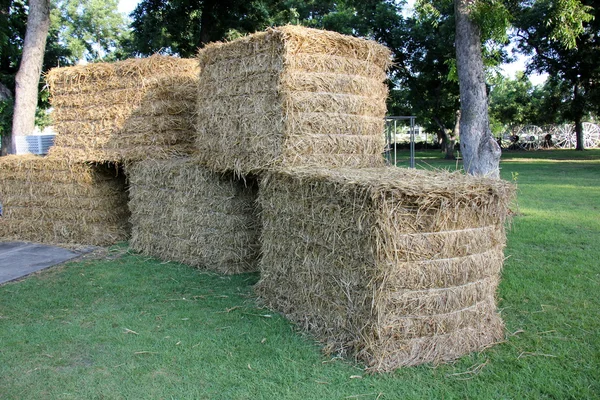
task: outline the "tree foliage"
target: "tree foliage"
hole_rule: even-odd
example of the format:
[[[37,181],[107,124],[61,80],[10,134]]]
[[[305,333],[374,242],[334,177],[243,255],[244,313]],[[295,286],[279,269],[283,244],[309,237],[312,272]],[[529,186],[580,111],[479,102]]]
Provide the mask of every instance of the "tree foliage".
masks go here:
[[[459,108],[459,91],[455,68],[453,4],[451,0],[444,0],[433,3],[418,2],[415,14],[407,18],[404,24],[403,41],[404,45],[402,57],[398,57],[398,67],[394,76],[395,84],[392,96],[401,96],[408,107],[395,111],[405,115],[409,113],[416,116],[419,123],[429,132],[436,132],[440,143],[448,158],[453,157],[453,145],[449,143],[456,118],[456,112]]]
[[[93,61],[101,58],[108,60],[124,57],[123,45],[128,39],[127,19],[117,11],[118,4],[117,0],[51,0],[51,23],[48,35],[42,70],[46,71],[52,67],[76,64],[80,60]],[[0,136],[8,134],[11,130],[14,100],[5,96],[13,97],[15,92],[15,79],[21,60],[28,16],[28,2],[24,0],[0,0],[0,94]],[[48,93],[43,90],[45,84],[41,82],[39,88],[39,105],[43,109],[48,107]],[[36,115],[36,125],[48,123],[47,114],[39,108]]]
[[[525,74],[521,72],[513,79],[501,76],[497,76],[492,83],[489,98],[490,114],[492,129],[495,134],[501,134],[512,126],[519,125],[536,125],[540,126],[567,123],[572,120],[570,116],[570,109],[571,89],[568,83],[554,76],[549,77],[543,85],[534,86]]]
[[[522,52],[532,57],[529,70],[548,73],[549,75],[570,85],[570,94],[567,99],[569,106],[562,113],[575,122],[577,137],[577,150],[583,150],[583,141],[582,122],[591,111],[597,113],[600,109],[600,48],[600,9],[593,0],[537,0],[532,6],[521,7],[515,15],[516,38]]]
[[[118,12],[118,0],[53,0],[53,8],[51,16],[51,36],[54,47],[63,50],[60,62],[72,64],[80,60],[93,61],[111,56],[121,47],[128,37],[127,21],[124,15]]]
[[[131,15],[133,35],[131,44],[133,52],[144,55],[160,52],[188,57],[194,55],[198,48],[210,42],[229,39],[264,29],[270,26],[281,25],[290,23],[331,30],[346,34],[380,39],[391,47],[395,45],[395,32],[401,20],[400,10],[401,2],[390,0],[344,0],[340,1],[324,0],[250,0],[246,1],[232,0],[204,0],[200,1],[184,0],[142,0]]]

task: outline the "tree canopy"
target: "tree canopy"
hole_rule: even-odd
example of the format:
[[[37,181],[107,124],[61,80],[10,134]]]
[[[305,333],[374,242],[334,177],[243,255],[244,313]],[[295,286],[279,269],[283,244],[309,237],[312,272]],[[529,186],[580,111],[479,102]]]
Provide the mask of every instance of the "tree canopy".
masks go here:
[[[193,56],[198,48],[210,42],[233,38],[273,26],[291,23],[326,29],[352,35],[378,38],[392,47],[395,43],[393,33],[402,19],[400,14],[401,2],[390,0],[343,0],[339,1],[325,0],[250,0],[246,1],[232,0],[142,0],[131,15],[133,20],[131,49],[134,54],[147,55],[159,52],[187,57]]]
[[[520,49],[523,53],[531,56],[530,70],[546,73],[569,84],[571,93],[567,100],[570,106],[562,113],[575,123],[577,136],[577,150],[583,150],[583,141],[582,122],[589,112],[599,113],[600,109],[600,44],[600,9],[594,0],[538,0],[528,8],[521,4],[515,15],[516,38]]]
[[[392,49],[395,60],[390,76],[390,109],[397,113],[418,115],[419,123],[442,137],[455,126],[456,112],[460,106],[455,41],[455,0],[416,0],[416,14],[407,16],[402,13],[404,0],[156,0],[142,0],[131,14],[131,25],[117,10],[118,0],[52,0],[51,23],[43,70],[59,65],[71,65],[79,61],[112,60],[134,55],[149,55],[157,52],[188,57],[194,56],[198,48],[209,42],[232,39],[271,26],[292,23],[378,40]],[[579,124],[592,113],[600,114],[600,73],[597,61],[600,54],[600,17],[594,0],[475,0],[469,2],[468,18],[477,29],[490,99],[492,124],[529,123],[569,119]],[[14,78],[19,66],[27,17],[27,0],[0,0],[0,135],[11,112],[10,97],[14,90]],[[499,79],[489,72],[506,59],[507,29],[512,23],[512,37],[518,44],[519,52],[532,56],[528,71],[547,72],[553,77],[543,88],[533,88],[522,75],[515,80]]]
[[[80,60],[93,61],[101,58],[108,60],[125,57],[122,46],[128,39],[127,18],[118,12],[118,0],[51,0],[50,26],[44,56],[42,72],[56,66],[73,65]],[[28,2],[24,0],[0,0],[0,137],[10,134],[13,117],[13,99],[15,91],[15,78],[21,62],[28,15]],[[45,83],[41,82],[39,88],[39,103],[42,108],[48,108],[47,93],[42,90]],[[37,123],[42,125],[47,122],[43,111],[39,111]]]

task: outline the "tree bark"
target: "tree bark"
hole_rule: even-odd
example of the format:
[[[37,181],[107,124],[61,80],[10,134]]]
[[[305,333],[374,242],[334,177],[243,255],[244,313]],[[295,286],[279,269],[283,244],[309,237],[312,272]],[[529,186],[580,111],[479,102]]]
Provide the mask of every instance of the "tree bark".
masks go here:
[[[499,164],[501,152],[500,147],[492,135],[489,124],[488,107],[482,56],[482,47],[480,29],[471,18],[471,10],[474,0],[455,0],[456,36],[455,40],[461,107],[460,130],[461,143],[460,145],[465,169],[469,174],[499,177]]]
[[[50,23],[50,0],[30,0],[27,27],[19,69],[16,77],[15,100],[12,130],[12,135],[26,135],[32,133],[35,127],[35,115],[38,98],[38,89],[47,37]],[[14,153],[14,146],[11,139],[9,153]]]

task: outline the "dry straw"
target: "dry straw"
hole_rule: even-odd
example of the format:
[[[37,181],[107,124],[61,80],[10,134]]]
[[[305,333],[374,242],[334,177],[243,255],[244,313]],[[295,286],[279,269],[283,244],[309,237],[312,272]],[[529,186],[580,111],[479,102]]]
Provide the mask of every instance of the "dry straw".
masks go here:
[[[198,95],[197,144],[204,162],[214,169],[220,171],[232,170],[239,174],[256,173],[268,168],[303,165],[370,167],[382,165],[384,115],[386,111],[387,87],[384,82],[390,62],[390,50],[375,42],[346,36],[336,33],[295,26],[285,26],[248,36],[232,42],[210,44],[198,53],[201,69]]]
[[[260,225],[256,209],[257,187],[248,179],[244,182],[206,170],[193,159],[184,158],[167,160],[147,160],[130,165],[127,169],[130,185],[130,202],[132,229],[131,247],[136,251],[168,261],[175,261],[223,273],[235,273],[256,271],[259,248]]]
[[[114,167],[71,162],[63,159],[27,155],[0,157],[0,200],[4,207],[4,215],[0,219],[0,240],[20,240],[54,244],[75,244],[104,246],[127,240],[129,230],[127,200],[124,176]]]
[[[327,351],[351,354],[367,363],[371,371],[389,371],[399,367],[428,362],[444,362],[485,347],[503,338],[503,323],[496,310],[495,295],[503,262],[505,239],[504,225],[514,191],[512,186],[504,181],[466,176],[459,173],[422,171],[392,168],[343,169],[295,168],[270,173],[262,180],[259,195],[263,223],[262,240],[261,279],[256,288],[258,295],[266,305],[281,312],[323,342]]]
[[[97,63],[80,66],[53,69],[45,76],[50,88],[53,109],[52,116],[57,135],[54,147],[50,150],[50,154],[75,160],[96,162],[111,161],[115,162],[139,160],[149,157],[162,158],[193,153],[194,119],[198,73],[197,60],[183,59],[156,55],[145,59],[133,59],[112,63]]]

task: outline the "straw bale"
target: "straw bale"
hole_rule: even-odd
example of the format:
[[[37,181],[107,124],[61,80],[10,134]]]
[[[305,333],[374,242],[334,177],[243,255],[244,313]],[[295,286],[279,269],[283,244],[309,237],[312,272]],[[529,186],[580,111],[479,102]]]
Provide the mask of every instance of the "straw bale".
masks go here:
[[[144,59],[133,59],[112,63],[98,63],[65,68],[54,68],[46,76],[50,89],[54,126],[58,133],[54,146],[49,153],[58,157],[68,157],[73,160],[99,162],[107,161],[126,162],[149,158],[166,158],[176,155],[188,155],[194,153],[195,112],[198,72],[197,60],[160,56],[154,56]]]
[[[135,163],[127,167],[130,184],[130,202],[132,229],[131,248],[147,255],[170,261],[174,261],[227,274],[256,271],[260,246],[259,241],[260,224],[256,207],[257,187],[249,177],[244,181],[239,181],[230,176],[216,174],[199,165],[196,160],[188,158],[166,160],[147,160]]]
[[[259,193],[262,224],[262,256],[260,264],[261,277],[255,289],[263,303],[285,315],[325,344],[326,351],[351,354],[365,362],[372,371],[389,371],[399,367],[429,362],[444,362],[499,341],[503,336],[503,323],[496,310],[495,297],[504,258],[505,234],[504,226],[515,189],[503,181],[440,171],[422,171],[393,168],[333,169],[310,167],[297,167],[268,172],[262,180]]]
[[[198,133],[196,142],[202,162],[216,171],[233,171],[238,174],[257,173],[270,168],[306,165],[370,167],[383,165],[384,138],[382,134],[386,109],[387,87],[384,83],[390,62],[390,50],[375,42],[298,26],[283,26],[252,35],[227,43],[213,43],[200,50],[198,56],[201,68],[198,95],[197,129]]]
[[[114,166],[74,163],[65,159],[27,155],[0,157],[0,200],[4,207],[4,215],[0,219],[0,240],[20,240],[54,244],[110,245],[127,239],[129,234],[127,199],[124,175]]]

